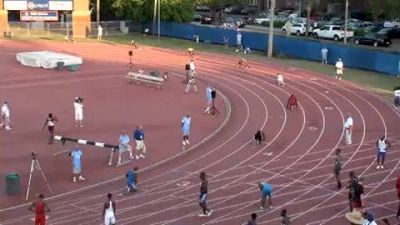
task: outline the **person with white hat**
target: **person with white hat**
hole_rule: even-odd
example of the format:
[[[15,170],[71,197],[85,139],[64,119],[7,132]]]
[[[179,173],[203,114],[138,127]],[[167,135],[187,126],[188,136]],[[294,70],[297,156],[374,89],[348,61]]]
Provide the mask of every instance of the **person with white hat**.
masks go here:
[[[384,166],[383,166],[387,149],[389,146],[390,148],[390,143],[387,141],[385,136],[382,136],[381,138],[377,140],[376,144],[377,148],[377,165],[376,169],[384,169]]]
[[[76,97],[74,100],[73,107],[74,105],[75,121],[75,127],[83,127],[83,98],[79,97]]]
[[[342,60],[340,59],[342,58],[339,58],[335,65],[336,69],[336,74],[335,78],[341,80],[343,76],[344,65]]]

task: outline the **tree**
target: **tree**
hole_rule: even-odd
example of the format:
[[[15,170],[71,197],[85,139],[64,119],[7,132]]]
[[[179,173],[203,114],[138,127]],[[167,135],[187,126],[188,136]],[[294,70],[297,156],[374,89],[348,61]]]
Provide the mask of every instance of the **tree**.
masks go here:
[[[400,1],[398,0],[372,0],[371,4],[371,8],[373,15],[376,18],[389,19],[398,19],[400,16],[399,11],[400,13]]]
[[[116,10],[117,15],[127,19],[130,19],[136,22],[147,22],[152,20],[153,16],[154,0],[114,0],[112,7]],[[160,5],[160,14],[161,20],[165,21],[176,22],[187,22],[192,20],[193,16],[194,8],[194,4],[193,0],[161,0]]]
[[[211,17],[215,19],[216,18],[215,16],[217,11],[229,5],[240,5],[246,2],[245,0],[196,0],[196,4],[198,5],[202,5],[207,6],[210,8]]]
[[[309,36],[310,21],[311,13],[312,9],[317,5],[317,1],[319,0],[306,0],[306,4],[307,6],[306,8],[307,14],[306,29],[305,36]]]

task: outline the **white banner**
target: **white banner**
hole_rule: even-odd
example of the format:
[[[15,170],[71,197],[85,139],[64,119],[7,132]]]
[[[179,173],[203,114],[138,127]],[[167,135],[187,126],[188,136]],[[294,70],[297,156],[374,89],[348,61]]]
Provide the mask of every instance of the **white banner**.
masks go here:
[[[70,1],[49,1],[49,10],[73,10],[73,4],[72,0]]]
[[[7,10],[27,10],[27,2],[26,0],[20,1],[6,1],[8,0],[4,1],[4,9]]]

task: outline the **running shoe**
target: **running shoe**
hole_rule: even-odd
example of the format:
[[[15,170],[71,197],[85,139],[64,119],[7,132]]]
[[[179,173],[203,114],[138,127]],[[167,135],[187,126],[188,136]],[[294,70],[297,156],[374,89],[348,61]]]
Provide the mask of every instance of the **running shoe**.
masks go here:
[[[207,214],[206,215],[207,217],[211,216],[212,212],[212,210],[209,210]]]

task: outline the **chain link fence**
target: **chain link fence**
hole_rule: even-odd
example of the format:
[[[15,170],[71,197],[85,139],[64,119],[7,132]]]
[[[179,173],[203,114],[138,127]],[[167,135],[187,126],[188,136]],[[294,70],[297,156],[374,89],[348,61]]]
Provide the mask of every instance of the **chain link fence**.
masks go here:
[[[59,39],[71,37],[73,36],[72,29],[72,22],[22,22],[18,21],[18,22],[13,21],[9,22],[9,26],[7,30],[4,34],[5,37],[12,38],[38,38]],[[131,21],[101,21],[100,24],[103,30],[103,36],[109,36],[122,35],[126,34],[130,32],[144,32],[145,30],[144,25],[138,24]],[[87,30],[87,37],[97,37],[99,29],[97,22],[92,22]]]

